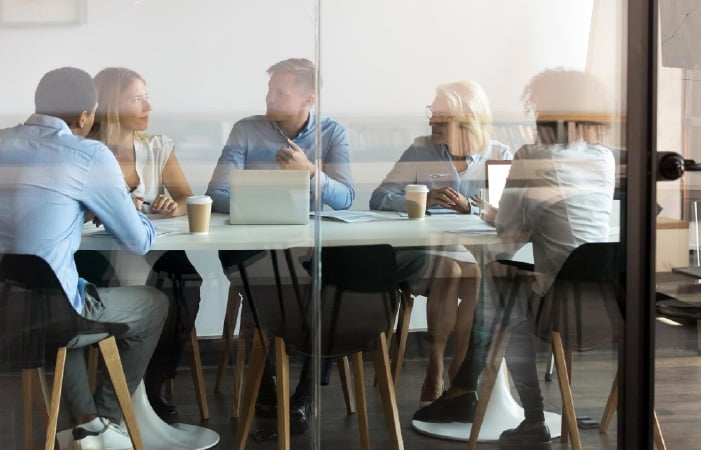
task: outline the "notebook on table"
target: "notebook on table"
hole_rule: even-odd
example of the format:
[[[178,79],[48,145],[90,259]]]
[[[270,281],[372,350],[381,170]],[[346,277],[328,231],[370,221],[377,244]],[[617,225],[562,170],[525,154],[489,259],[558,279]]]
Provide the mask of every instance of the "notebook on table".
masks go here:
[[[486,199],[491,205],[498,206],[502,194],[508,177],[512,161],[510,160],[487,160],[485,163],[485,175]]]
[[[230,224],[307,224],[309,219],[310,197],[310,179],[309,172],[304,170],[235,170],[231,172],[230,184]]]

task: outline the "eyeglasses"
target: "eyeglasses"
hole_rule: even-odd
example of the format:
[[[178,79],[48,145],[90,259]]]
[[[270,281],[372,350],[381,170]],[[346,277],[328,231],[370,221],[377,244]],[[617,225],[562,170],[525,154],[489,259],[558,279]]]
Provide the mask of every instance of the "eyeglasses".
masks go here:
[[[458,117],[454,115],[442,112],[438,112],[434,113],[432,105],[426,105],[426,116],[429,120],[445,122],[453,120]]]

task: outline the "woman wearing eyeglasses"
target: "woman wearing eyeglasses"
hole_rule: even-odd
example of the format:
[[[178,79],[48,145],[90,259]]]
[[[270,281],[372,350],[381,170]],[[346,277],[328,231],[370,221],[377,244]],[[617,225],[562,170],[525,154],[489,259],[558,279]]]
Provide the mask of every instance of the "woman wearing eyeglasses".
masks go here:
[[[438,86],[433,103],[426,108],[432,132],[430,136],[419,137],[402,155],[380,185],[371,195],[370,209],[406,211],[405,185],[410,184],[423,184],[428,187],[427,208],[445,212],[474,213],[469,199],[477,195],[485,186],[485,161],[491,159],[512,159],[512,154],[508,146],[490,138],[492,116],[486,94],[477,83],[470,81],[459,81]],[[451,246],[439,248],[406,248],[397,250],[397,263],[401,279],[408,281],[414,294],[428,295],[427,318],[430,345],[429,360],[419,402],[424,405],[436,400],[444,391],[444,353],[450,333],[454,331],[455,352],[449,371],[451,379],[463,360],[467,351],[480,284],[481,272],[473,255],[463,247]]]
[[[117,67],[110,67],[99,72],[95,77],[98,100],[95,123],[89,137],[100,140],[110,148],[119,163],[137,208],[147,213],[169,216],[186,215],[186,199],[193,193],[175,155],[173,140],[165,136],[146,133],[151,109],[144,78],[133,70]],[[201,279],[183,251],[162,252],[150,252],[146,257],[151,266],[170,273],[180,274],[185,284],[185,298],[180,300],[174,298],[173,289],[163,289],[170,299],[170,310],[158,344],[144,376],[144,382],[148,398],[156,413],[167,423],[179,421],[177,410],[160,396],[165,379],[175,378],[177,365],[183,352],[185,342],[189,338],[199,306]],[[152,280],[156,275],[152,272],[148,279]]]

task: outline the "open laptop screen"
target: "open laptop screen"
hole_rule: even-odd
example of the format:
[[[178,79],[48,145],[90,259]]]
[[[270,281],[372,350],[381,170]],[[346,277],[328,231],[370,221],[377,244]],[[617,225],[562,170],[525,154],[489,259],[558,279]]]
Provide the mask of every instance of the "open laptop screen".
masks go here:
[[[485,163],[485,182],[487,197],[487,202],[497,207],[502,194],[510,171],[512,161],[508,160],[487,160]]]

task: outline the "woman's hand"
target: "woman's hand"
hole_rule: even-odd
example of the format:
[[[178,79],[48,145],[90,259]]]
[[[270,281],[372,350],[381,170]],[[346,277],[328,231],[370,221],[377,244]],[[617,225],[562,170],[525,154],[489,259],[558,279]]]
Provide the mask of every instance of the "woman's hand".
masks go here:
[[[427,194],[427,208],[438,206],[464,213],[469,213],[471,209],[470,203],[467,198],[457,191],[450,187],[433,189]]]
[[[171,216],[175,214],[176,209],[178,205],[173,199],[166,195],[161,194],[154,199],[151,203],[151,211],[160,213],[167,216]]]

